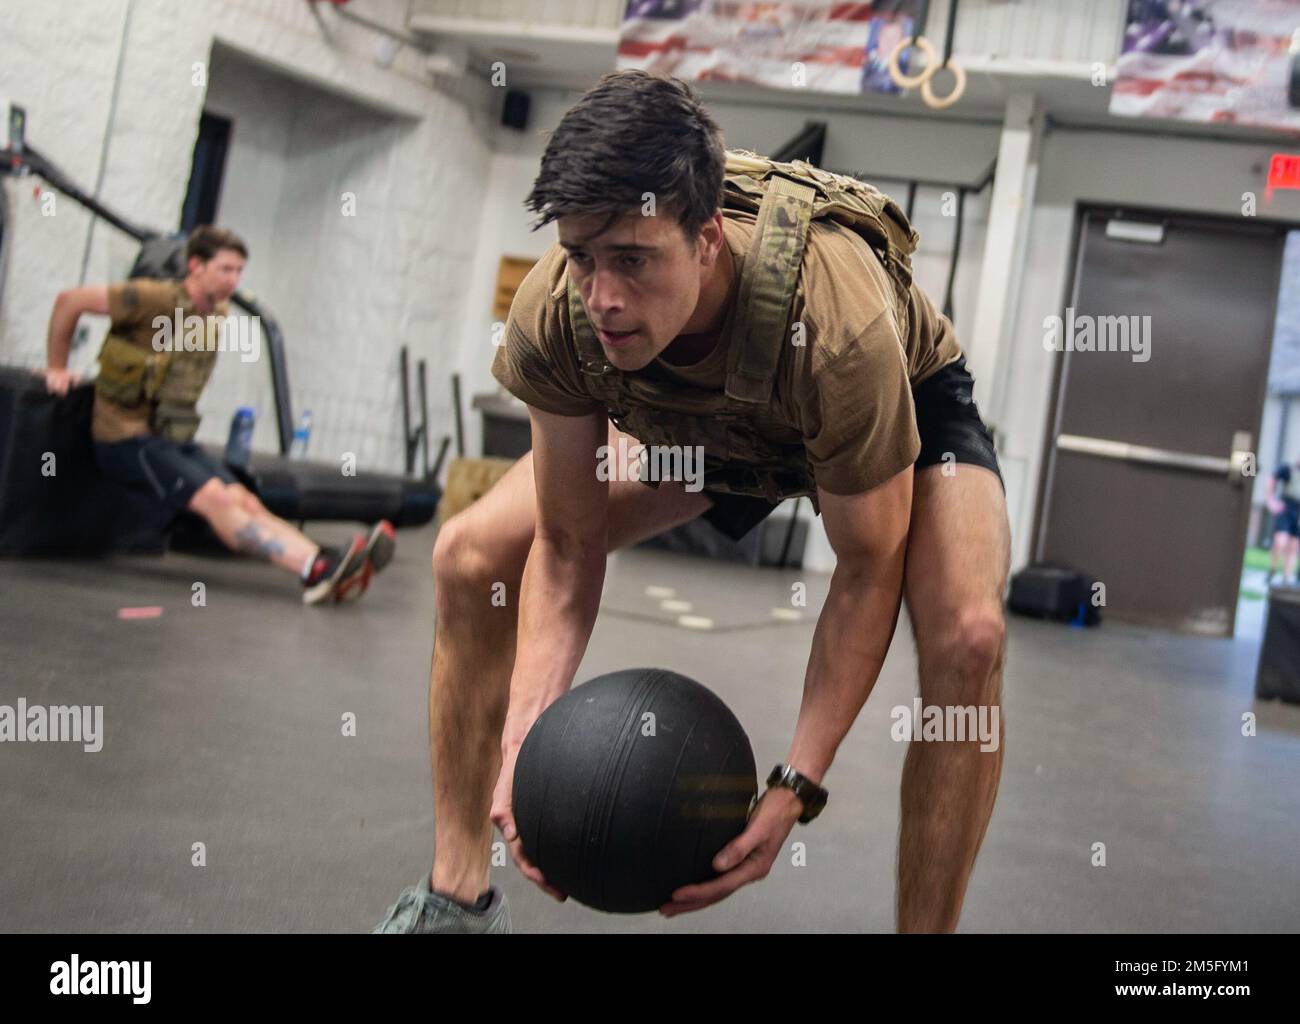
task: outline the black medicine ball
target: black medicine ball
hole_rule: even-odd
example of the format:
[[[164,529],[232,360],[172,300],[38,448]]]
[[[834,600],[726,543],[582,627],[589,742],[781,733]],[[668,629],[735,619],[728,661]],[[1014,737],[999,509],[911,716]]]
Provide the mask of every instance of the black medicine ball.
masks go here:
[[[749,741],[737,718],[717,696],[697,682],[668,670],[637,668],[601,675],[561,696],[537,719],[520,748],[513,781],[513,813],[525,854],[552,884],[593,909],[616,913],[645,913],[666,904],[675,889],[717,877],[710,863],[719,850],[743,831],[757,791],[755,761]]]

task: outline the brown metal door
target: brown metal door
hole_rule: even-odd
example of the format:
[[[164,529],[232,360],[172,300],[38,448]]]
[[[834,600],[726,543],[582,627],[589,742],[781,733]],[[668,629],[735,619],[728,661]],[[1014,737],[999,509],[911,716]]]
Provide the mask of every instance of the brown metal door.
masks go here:
[[[1072,565],[1105,583],[1105,615],[1184,631],[1226,636],[1233,630],[1252,480],[1242,473],[1261,420],[1285,234],[1276,226],[1169,218],[1154,224],[1108,210],[1082,213],[1072,299],[1074,326],[1070,344],[1086,347],[1091,325],[1093,350],[1060,351],[1057,401],[1038,533],[1037,558]],[[1125,352],[1119,322],[1100,318],[1126,317],[1130,331],[1148,329],[1148,358],[1143,362],[1134,333]],[[1071,334],[1068,309],[1049,343]]]

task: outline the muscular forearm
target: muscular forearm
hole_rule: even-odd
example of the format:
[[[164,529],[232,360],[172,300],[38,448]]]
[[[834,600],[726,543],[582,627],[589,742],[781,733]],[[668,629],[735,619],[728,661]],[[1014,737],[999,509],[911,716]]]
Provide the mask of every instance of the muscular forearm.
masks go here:
[[[509,717],[511,723],[529,724],[545,707],[568,690],[589,641],[599,607],[606,564],[605,544],[565,541],[539,536],[534,542],[525,566],[521,588],[517,654],[511,681]],[[505,737],[521,741],[523,736]]]
[[[837,567],[815,632],[799,716],[788,760],[797,770],[820,783],[837,750],[858,715],[874,685],[893,636],[901,600],[902,563],[873,571],[844,566]]]
[[[47,367],[64,370],[67,366],[73,332],[79,316],[77,309],[60,299],[55,302],[49,322],[47,340]]]

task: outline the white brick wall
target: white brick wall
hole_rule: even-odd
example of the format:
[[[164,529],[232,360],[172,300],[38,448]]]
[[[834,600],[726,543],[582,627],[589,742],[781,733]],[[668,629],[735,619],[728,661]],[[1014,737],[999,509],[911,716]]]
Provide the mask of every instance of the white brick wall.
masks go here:
[[[253,251],[245,281],[280,321],[289,345],[289,369],[296,409],[314,409],[313,453],[321,459],[355,451],[361,469],[399,470],[403,467],[397,351],[404,342],[429,363],[430,411],[434,436],[451,428],[448,376],[457,361],[489,173],[491,128],[498,96],[479,78],[431,81],[418,54],[406,47],[389,69],[375,62],[379,34],[322,10],[320,23],[307,4],[280,0],[211,0],[202,4],[152,0],[60,0],[59,5],[7,5],[0,43],[0,92],[28,107],[30,141],[88,189],[94,188],[106,139],[101,199],[127,217],[163,230],[177,227],[206,89],[192,85],[195,62],[212,63],[214,110],[237,118],[219,219],[247,236]],[[72,202],[59,197],[55,217],[42,217],[29,179],[4,181],[11,206],[8,267],[0,316],[0,363],[43,365],[46,327],[53,299],[61,288],[79,283],[90,217]],[[268,369],[226,354],[203,401],[200,440],[222,442],[236,405],[260,405],[257,450],[275,448]],[[122,279],[138,247],[115,229],[100,223],[91,236],[87,282]],[[355,0],[351,9],[397,29],[404,24],[407,0]],[[96,323],[87,342],[73,352],[72,368],[90,373],[103,328]],[[122,88],[110,129],[110,95],[120,55]],[[356,192],[356,217],[343,217],[339,195]],[[255,72],[222,47],[270,67]]]
[[[1021,0],[1011,3],[1000,0],[966,0],[958,10],[954,50],[958,53],[1011,59],[1018,58],[1066,62],[1113,62],[1117,57],[1128,5],[1126,0]],[[932,5],[927,33],[937,46],[943,45],[950,0]]]

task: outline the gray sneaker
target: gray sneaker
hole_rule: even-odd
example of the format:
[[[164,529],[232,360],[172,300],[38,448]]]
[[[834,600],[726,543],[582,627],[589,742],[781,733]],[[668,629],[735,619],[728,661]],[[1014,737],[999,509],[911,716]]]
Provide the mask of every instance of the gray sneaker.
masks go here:
[[[408,887],[403,890],[396,903],[390,907],[384,920],[373,930],[372,934],[511,934],[511,923],[506,895],[495,887],[491,888],[491,901],[482,913],[471,912],[448,898],[431,890],[429,877],[426,873],[418,886]]]

